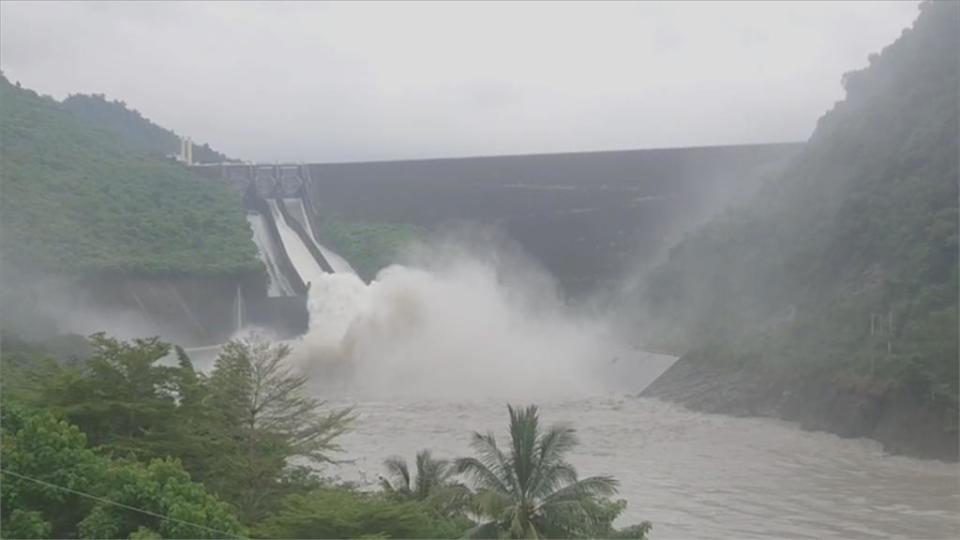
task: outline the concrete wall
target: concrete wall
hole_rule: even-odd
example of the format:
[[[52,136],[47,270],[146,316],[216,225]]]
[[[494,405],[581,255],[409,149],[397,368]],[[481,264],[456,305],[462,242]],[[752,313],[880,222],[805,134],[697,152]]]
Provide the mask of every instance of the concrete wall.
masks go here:
[[[589,292],[608,283],[616,282],[652,261],[683,233],[733,201],[748,197],[764,178],[775,175],[800,148],[797,144],[758,145],[380,162],[296,165],[203,164],[192,168],[201,176],[228,183],[247,195],[247,204],[264,213],[257,201],[269,196],[303,196],[314,230],[321,215],[345,220],[410,223],[432,227],[453,222],[476,222],[499,227],[554,274],[569,293]]]
[[[406,161],[309,165],[307,193],[313,212],[346,220],[414,223],[430,227],[456,221],[477,222],[499,226],[552,272],[569,292],[587,292],[606,282],[616,281],[640,265],[647,264],[681,234],[730,201],[750,195],[763,177],[774,175],[800,148],[797,144],[740,146]]]
[[[71,300],[77,313],[86,314],[92,319],[103,319],[105,327],[97,328],[95,322],[86,330],[82,325],[71,329],[89,331],[118,329],[128,337],[157,335],[187,347],[204,346],[225,342],[235,333],[240,322],[268,329],[279,337],[286,338],[302,334],[307,330],[308,320],[305,295],[282,298],[267,298],[264,276],[254,274],[239,277],[204,278],[192,277],[131,277],[105,276],[83,279],[75,288],[76,294]],[[242,297],[242,314],[238,312],[238,294]]]

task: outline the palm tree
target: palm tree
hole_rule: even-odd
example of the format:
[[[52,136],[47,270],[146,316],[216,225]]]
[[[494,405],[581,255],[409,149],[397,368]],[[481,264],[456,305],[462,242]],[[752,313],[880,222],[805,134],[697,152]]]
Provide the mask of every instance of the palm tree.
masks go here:
[[[455,472],[449,460],[433,458],[429,450],[422,450],[417,453],[415,462],[416,476],[412,477],[406,461],[398,456],[389,458],[383,462],[389,478],[380,477],[380,485],[386,494],[403,499],[423,501],[430,503],[442,511],[454,511],[462,507],[469,493],[465,486],[453,480]]]
[[[610,476],[600,476],[578,479],[576,470],[564,460],[564,455],[578,443],[573,429],[558,425],[540,432],[537,406],[519,409],[509,406],[511,446],[507,454],[498,447],[492,434],[473,433],[472,446],[478,456],[457,459],[455,465],[456,472],[468,475],[476,485],[475,511],[488,521],[482,522],[469,533],[475,537],[496,537],[525,538],[589,536],[609,525],[598,510],[605,507],[606,497],[616,493],[617,482]]]

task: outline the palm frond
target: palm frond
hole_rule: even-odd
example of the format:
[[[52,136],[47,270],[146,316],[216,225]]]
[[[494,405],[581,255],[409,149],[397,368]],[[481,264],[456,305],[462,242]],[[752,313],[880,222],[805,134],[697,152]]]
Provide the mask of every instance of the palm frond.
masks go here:
[[[575,501],[595,497],[604,497],[616,494],[618,483],[612,476],[593,476],[574,482],[555,491],[543,499],[543,506],[566,501]]]
[[[473,480],[481,489],[488,490],[493,490],[505,495],[511,494],[512,490],[503,482],[499,476],[478,459],[471,457],[460,458],[455,461],[455,469],[457,473],[465,475]]]
[[[575,447],[578,442],[573,429],[562,425],[554,425],[538,439],[536,452],[537,456],[537,462],[528,486],[527,493],[536,498],[545,496],[559,487],[576,481],[576,472],[574,468],[563,460],[565,454]]]
[[[529,492],[532,498],[543,499],[562,487],[575,483],[578,480],[575,468],[567,463],[562,462],[555,464],[546,466],[542,466],[537,469],[537,474],[533,480]]]
[[[515,510],[514,499],[509,495],[493,490],[479,490],[472,498],[470,505],[472,509],[476,514],[490,518],[499,522],[509,521],[511,512]]]
[[[429,450],[421,450],[416,456],[416,464],[417,476],[413,488],[414,492],[418,499],[424,499],[428,497],[433,490],[442,486],[448,479],[450,475],[450,466],[449,461],[442,459],[433,459]]]
[[[539,438],[537,450],[541,464],[550,464],[559,462],[563,460],[564,455],[577,446],[579,442],[574,429],[564,425],[553,425]]]
[[[609,532],[613,514],[604,498],[617,492],[617,482],[610,476],[596,476],[578,480],[575,468],[565,461],[565,457],[578,443],[574,430],[564,425],[554,425],[541,434],[537,406],[517,407],[508,405],[510,420],[509,456],[499,449],[493,434],[474,433],[471,443],[476,456],[456,459],[453,472],[466,475],[479,489],[472,499],[472,506],[477,514],[492,519],[470,533],[475,538],[482,529],[484,537],[495,531],[512,538],[569,537],[593,537]]]
[[[511,460],[519,493],[526,495],[531,477],[535,474],[538,458],[536,454],[539,429],[538,408],[534,405],[523,408],[518,408],[508,405],[508,410],[510,418],[511,453]]]
[[[480,462],[500,479],[501,483],[514,493],[520,493],[521,490],[518,484],[514,468],[511,462],[504,453],[500,450],[492,433],[482,434],[475,432],[472,438],[471,445],[474,449]]]
[[[406,494],[410,493],[411,483],[410,473],[406,461],[402,458],[394,456],[386,459],[384,465],[388,475],[392,478],[392,482],[382,478],[381,485],[386,484],[390,488],[384,490],[394,493]]]

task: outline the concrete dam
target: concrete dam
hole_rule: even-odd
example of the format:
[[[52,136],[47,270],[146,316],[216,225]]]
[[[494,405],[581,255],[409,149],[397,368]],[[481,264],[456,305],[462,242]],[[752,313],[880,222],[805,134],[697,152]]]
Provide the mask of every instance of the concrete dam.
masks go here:
[[[800,150],[796,143],[734,146],[349,163],[266,165],[227,164],[198,166],[193,169],[208,178],[225,181],[245,192],[251,188],[262,197],[302,197],[309,214],[347,221],[414,224],[433,229],[455,223],[478,223],[498,227],[543,265],[570,293],[590,291],[602,284],[618,280],[655,257],[681,234],[729,203],[749,196],[764,179],[775,176],[782,166]]]
[[[228,184],[243,193],[252,235],[267,274],[226,281],[195,279],[126,281],[118,288],[114,279],[86,287],[98,303],[147,315],[153,325],[191,346],[219,344],[245,324],[268,328],[281,337],[301,336],[309,327],[308,289],[319,273],[352,272],[349,263],[321,243],[323,218],[347,221],[412,224],[435,230],[459,223],[481,224],[499,229],[553,275],[567,295],[588,294],[627,277],[652,261],[682,234],[728,203],[750,195],[763,179],[774,176],[799,150],[799,144],[777,144],[718,147],[326,164],[223,164],[191,166],[199,177]]]

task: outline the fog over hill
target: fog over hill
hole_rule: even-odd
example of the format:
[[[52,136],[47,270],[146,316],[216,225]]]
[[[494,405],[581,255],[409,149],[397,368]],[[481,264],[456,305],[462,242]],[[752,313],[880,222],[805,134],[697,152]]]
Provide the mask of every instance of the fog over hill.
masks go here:
[[[870,58],[870,67],[844,75],[847,97],[824,115],[809,142],[780,178],[767,184],[747,206],[712,221],[670,250],[669,259],[654,271],[638,304],[654,316],[638,326],[663,345],[693,351],[650,393],[690,402],[709,410],[780,414],[848,435],[880,437],[892,449],[957,460],[958,402],[958,154],[960,143],[960,4],[953,2],[923,3],[918,20],[895,42]]]

